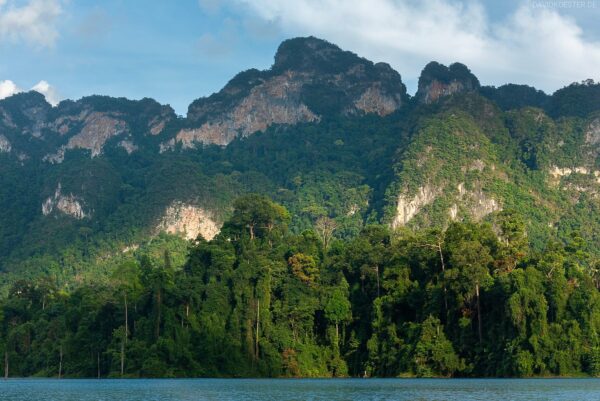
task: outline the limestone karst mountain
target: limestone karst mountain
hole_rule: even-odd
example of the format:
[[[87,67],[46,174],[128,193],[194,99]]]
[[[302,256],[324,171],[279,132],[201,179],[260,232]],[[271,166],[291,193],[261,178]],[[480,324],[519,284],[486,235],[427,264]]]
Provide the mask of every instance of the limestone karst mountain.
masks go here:
[[[320,217],[327,216],[337,223],[336,237],[353,237],[368,223],[379,221],[396,228],[432,226],[445,227],[454,220],[490,220],[499,210],[516,210],[527,218],[529,239],[535,244],[553,235],[563,239],[577,229],[589,240],[600,236],[600,85],[589,81],[565,87],[551,96],[525,85],[483,86],[466,65],[455,63],[447,67],[433,61],[424,68],[415,97],[409,96],[399,74],[386,63],[374,63],[315,37],[289,39],[280,45],[270,70],[247,70],[234,77],[220,92],[192,101],[186,117],[177,116],[172,108],[150,99],[134,100],[97,96],[64,101],[54,108],[37,92],[21,93],[0,101],[0,268],[4,282],[50,270],[69,276],[67,267],[74,263],[84,267],[156,236],[162,230],[188,238],[200,234],[208,239],[217,234],[236,197],[252,191],[270,196],[291,210],[291,228],[298,232],[311,228]]]

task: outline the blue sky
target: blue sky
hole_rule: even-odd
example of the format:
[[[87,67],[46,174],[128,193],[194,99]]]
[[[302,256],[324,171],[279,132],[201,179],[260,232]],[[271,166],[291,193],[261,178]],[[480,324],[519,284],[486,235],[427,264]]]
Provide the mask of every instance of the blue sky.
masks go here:
[[[253,67],[262,69],[270,67],[279,42],[289,37],[312,35],[326,39],[374,61],[387,61],[400,72],[410,91],[414,92],[420,70],[430,59],[446,63],[461,61],[468,65],[484,84],[527,83],[551,92],[571,82],[592,78],[600,81],[600,1],[541,1],[369,0],[145,0],[107,0],[100,2],[81,0],[0,0],[0,97],[35,87],[54,102],[67,98],[76,99],[93,93],[134,98],[151,97],[173,106],[178,113],[185,114],[188,104],[195,99],[218,90],[239,71]]]

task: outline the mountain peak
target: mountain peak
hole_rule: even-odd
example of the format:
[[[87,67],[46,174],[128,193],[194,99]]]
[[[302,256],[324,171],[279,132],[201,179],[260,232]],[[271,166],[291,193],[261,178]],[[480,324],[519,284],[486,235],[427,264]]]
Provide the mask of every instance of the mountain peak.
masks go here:
[[[448,67],[433,60],[425,66],[420,76],[418,84],[418,90],[416,96],[420,102],[428,104],[436,101],[441,97],[461,92],[476,90],[480,87],[479,79],[471,72],[467,66],[461,63],[453,63]]]
[[[43,94],[33,90],[26,92],[20,92],[1,100],[0,101],[1,104],[8,105],[14,104],[20,108],[40,107],[47,108],[51,107],[49,103],[46,100]]]
[[[275,55],[275,61],[272,70],[281,71],[289,69],[297,70],[318,69],[318,67],[325,67],[325,64],[333,61],[344,55],[351,55],[357,58],[359,57],[350,52],[345,52],[335,45],[322,39],[311,36],[309,37],[299,37],[286,40],[281,43]]]
[[[178,141],[184,147],[195,147],[194,143],[226,145],[237,137],[250,135],[274,125],[293,125],[298,123],[317,122],[323,117],[338,115],[369,114],[387,115],[401,108],[408,100],[406,89],[399,74],[386,63],[374,63],[349,51],[345,51],[330,42],[313,37],[301,37],[287,40],[281,43],[275,56],[275,61],[271,69],[262,71],[251,69],[236,75],[221,91],[208,97],[197,99],[188,108],[188,126],[180,131],[164,148],[173,148]]]
[[[48,103],[43,95],[36,91],[30,91],[28,92],[20,92],[4,99],[0,100],[0,126],[15,127],[15,123],[20,124],[28,124],[39,125],[46,117],[52,106]],[[39,126],[33,129],[36,133],[39,131]]]

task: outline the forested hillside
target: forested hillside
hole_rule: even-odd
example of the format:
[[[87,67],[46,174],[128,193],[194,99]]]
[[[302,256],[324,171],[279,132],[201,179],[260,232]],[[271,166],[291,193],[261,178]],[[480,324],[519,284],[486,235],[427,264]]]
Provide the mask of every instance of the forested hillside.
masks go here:
[[[514,213],[501,212],[489,223],[452,223],[446,230],[392,231],[385,225],[368,225],[354,239],[343,241],[332,239],[336,228],[332,219],[320,219],[314,230],[296,234],[289,232],[290,213],[283,207],[255,194],[237,199],[232,216],[210,243],[200,238],[189,248],[189,257],[179,269],[167,249],[161,256],[142,251],[137,258],[115,265],[106,284],[84,284],[67,293],[48,280],[17,282],[1,306],[1,346],[6,356],[5,371],[14,376],[120,377],[271,376],[277,377],[384,376],[468,376],[596,375],[600,373],[600,316],[599,269],[584,240],[574,235],[565,245],[551,240],[540,253],[528,247],[524,222]]]
[[[219,92],[192,102],[185,117],[151,99],[133,100],[95,95],[50,106],[39,92],[20,93],[0,101],[0,344],[15,375],[72,375],[184,376],[207,375],[241,376],[422,375],[565,375],[597,372],[597,267],[600,263],[600,85],[590,80],[568,86],[550,95],[525,85],[484,86],[466,65],[430,63],[424,67],[415,96],[408,95],[399,73],[384,63],[375,63],[311,36],[282,42],[271,69],[240,72]]]

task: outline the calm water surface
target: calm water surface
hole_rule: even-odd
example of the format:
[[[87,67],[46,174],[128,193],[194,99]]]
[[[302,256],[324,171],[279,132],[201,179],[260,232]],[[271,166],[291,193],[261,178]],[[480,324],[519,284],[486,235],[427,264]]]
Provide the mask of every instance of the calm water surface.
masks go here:
[[[351,400],[409,400],[413,401],[426,400],[462,401],[477,400],[600,400],[600,379],[454,379],[450,380],[436,379],[368,379],[313,380],[225,379],[160,380],[63,380],[39,379],[13,379],[0,382],[0,401],[32,401],[39,400],[62,401],[157,401],[172,400],[176,401],[209,400],[221,401],[236,400],[261,400],[276,401],[299,400]]]

